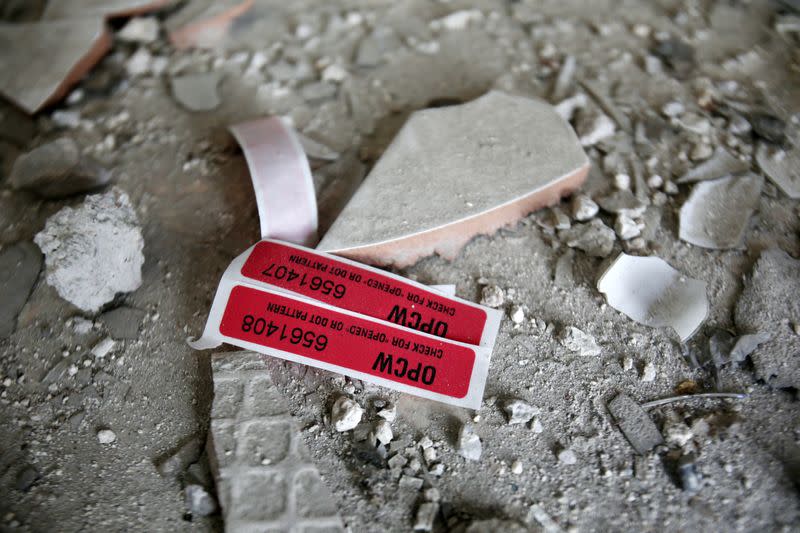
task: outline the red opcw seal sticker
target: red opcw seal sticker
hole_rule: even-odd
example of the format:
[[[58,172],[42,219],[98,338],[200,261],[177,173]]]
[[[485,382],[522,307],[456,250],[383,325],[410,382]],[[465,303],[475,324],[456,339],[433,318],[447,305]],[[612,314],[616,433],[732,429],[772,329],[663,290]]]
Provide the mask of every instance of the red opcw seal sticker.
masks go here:
[[[480,408],[492,349],[501,317],[500,312],[442,294],[434,289],[374,268],[278,241],[266,240],[258,243],[234,260],[222,278],[202,338],[190,343],[196,350],[213,348],[224,342],[254,351],[329,370],[419,396],[463,407]],[[474,340],[473,344],[459,341],[458,337]]]

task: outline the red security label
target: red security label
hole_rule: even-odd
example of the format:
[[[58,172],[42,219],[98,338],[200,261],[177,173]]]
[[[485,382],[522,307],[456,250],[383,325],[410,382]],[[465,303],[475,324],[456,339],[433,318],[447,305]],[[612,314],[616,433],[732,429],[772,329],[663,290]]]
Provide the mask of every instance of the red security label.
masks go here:
[[[475,345],[480,344],[487,318],[486,311],[394,277],[375,269],[356,266],[330,256],[272,241],[262,241],[255,246],[241,269],[242,276],[278,287],[345,309],[445,338]]]
[[[319,306],[309,302],[237,284],[232,289],[218,329],[224,336],[292,353],[307,358],[386,379],[409,386],[456,398],[463,398],[468,392],[476,353],[471,348],[428,337],[400,328],[367,320]]]

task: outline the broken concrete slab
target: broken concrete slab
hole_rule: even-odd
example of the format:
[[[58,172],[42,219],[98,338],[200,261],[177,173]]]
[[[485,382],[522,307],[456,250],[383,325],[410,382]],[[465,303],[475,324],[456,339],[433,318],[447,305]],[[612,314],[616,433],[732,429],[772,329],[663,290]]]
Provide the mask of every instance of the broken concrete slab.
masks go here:
[[[743,291],[737,303],[734,317],[738,331],[757,332],[771,336],[771,340],[762,344],[750,354],[756,374],[759,378],[776,387],[800,387],[800,337],[795,330],[800,322],[800,260],[794,259],[781,249],[773,248],[762,251],[750,275],[746,278]]]
[[[28,190],[47,198],[59,198],[99,188],[109,183],[112,174],[91,157],[82,155],[79,145],[71,138],[63,137],[47,143],[19,156],[14,164],[8,181],[12,188]]]
[[[136,290],[142,283],[141,269],[144,261],[143,250],[144,243],[136,214],[126,193],[118,188],[112,188],[108,193],[87,196],[84,202],[77,208],[65,207],[49,218],[43,230],[33,239],[45,254],[46,274],[47,283],[54,287],[61,297],[86,312],[96,312],[118,294]]]
[[[0,249],[0,339],[8,337],[15,329],[17,316],[27,301],[41,270],[43,259],[41,252],[32,242],[21,242]]]
[[[795,147],[785,150],[763,143],[758,146],[756,154],[756,161],[763,172],[788,196],[793,199],[800,199],[800,147]]]
[[[616,422],[620,430],[637,453],[643,455],[664,442],[662,435],[646,411],[635,401],[627,395],[620,393],[608,405],[609,412]]]
[[[686,173],[676,180],[678,184],[710,180],[734,174],[740,174],[750,169],[750,164],[732,155],[722,147],[718,147],[710,158],[686,172]]]
[[[197,112],[210,111],[216,108],[220,105],[220,99],[217,91],[217,87],[222,77],[221,73],[211,72],[210,73],[194,74],[188,74],[171,78],[171,85],[172,93],[176,100],[187,110]]]
[[[745,176],[729,177],[697,183],[680,211],[680,221],[679,238],[694,245],[712,249],[729,249],[741,246],[751,216],[759,204],[764,179],[759,176],[750,174]]]
[[[214,389],[208,446],[210,463],[216,482],[217,492],[227,532],[284,529],[289,525],[304,531],[314,529],[344,533],[344,524],[338,514],[337,504],[315,466],[311,463],[297,423],[288,412],[287,403],[271,379],[265,356],[252,352],[227,352],[213,355],[211,361]]]
[[[551,205],[578,187],[585,178],[590,164],[570,126],[547,103],[493,91],[467,104],[416,111],[409,119],[320,243],[318,248],[372,264],[404,266],[434,253],[450,259],[476,234],[490,234],[539,208]],[[501,176],[503,185],[498,186],[496,179]]]
[[[15,74],[0,77],[0,92],[25,111],[32,114],[64,97],[71,86],[78,82],[111,47],[111,39],[102,17],[86,17],[82,18],[19,24],[0,24],[0,71]],[[58,1],[49,5],[59,5]]]
[[[99,16],[109,18],[116,17],[131,16],[154,11],[175,2],[172,0],[59,0],[49,2],[44,12],[43,19],[48,20],[56,20],[72,18],[77,19],[92,16]]]
[[[708,311],[708,304],[705,282],[685,277],[659,257],[637,257],[621,253],[600,277],[597,284],[598,290],[606,296],[608,302],[611,306],[639,323],[653,327],[669,326],[678,333],[682,341],[690,338],[706,318]]]

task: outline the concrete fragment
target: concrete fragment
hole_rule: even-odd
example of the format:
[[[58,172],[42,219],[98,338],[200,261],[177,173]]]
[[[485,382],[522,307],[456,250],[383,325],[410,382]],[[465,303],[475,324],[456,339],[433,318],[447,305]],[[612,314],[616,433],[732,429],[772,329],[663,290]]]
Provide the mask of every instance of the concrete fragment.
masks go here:
[[[376,422],[370,434],[370,440],[373,442],[377,441],[384,445],[389,444],[393,438],[393,434],[390,423],[385,420],[381,420]]]
[[[701,181],[711,180],[732,174],[738,174],[749,170],[749,164],[732,155],[724,148],[718,147],[711,158],[692,168],[675,181],[678,183],[687,183]]]
[[[689,197],[681,208],[679,237],[683,240],[702,247],[714,249],[727,249],[739,247],[742,243],[750,217],[759,204],[763,178],[755,175],[722,178],[717,180],[701,182],[695,185]]]
[[[647,206],[641,201],[629,190],[617,190],[609,194],[599,198],[597,202],[604,211],[614,214],[625,214],[632,218],[640,217],[644,212]]]
[[[146,312],[144,311],[122,306],[103,313],[99,317],[100,321],[104,324],[111,337],[115,339],[126,339],[133,340],[139,338],[139,329]]]
[[[771,143],[778,144],[782,144],[786,139],[786,122],[777,116],[764,112],[756,112],[751,114],[748,118],[754,133],[763,139]]]
[[[789,387],[800,388],[800,337],[791,325],[800,322],[800,300],[797,296],[800,292],[800,260],[794,259],[781,249],[773,248],[762,251],[749,276],[745,279],[744,288],[737,303],[734,316],[737,329],[741,331],[759,332],[770,337],[769,341],[763,343],[750,354],[756,376],[774,387]]]
[[[657,371],[655,365],[651,362],[647,362],[644,366],[642,370],[641,379],[642,382],[652,382],[655,380]]]
[[[0,77],[0,92],[25,111],[32,114],[64,97],[68,92],[111,47],[111,39],[101,17],[83,17],[32,23],[10,24],[0,23],[0,68],[0,72],[13,74]],[[61,2],[49,2],[51,6]],[[38,53],[41,49],[47,53]]]
[[[194,484],[188,484],[184,490],[186,510],[194,516],[207,516],[212,514],[217,511],[217,503],[213,496],[206,491],[206,489],[200,485]]]
[[[518,305],[516,305],[511,308],[509,315],[511,319],[514,324],[522,324],[525,319],[525,311],[523,307]]]
[[[683,490],[691,495],[697,493],[702,487],[702,481],[698,473],[695,465],[693,456],[690,454],[686,455],[682,455],[678,461],[678,473]]]
[[[144,47],[140,47],[129,57],[125,64],[126,72],[132,77],[143,76],[151,72],[153,58],[148,49]]]
[[[92,349],[91,353],[94,357],[102,359],[109,353],[114,349],[115,343],[113,339],[106,337],[98,342]]]
[[[377,416],[382,418],[388,422],[392,422],[396,419],[397,409],[395,404],[392,404],[383,408],[376,413]]]
[[[621,253],[602,275],[598,281],[597,287],[600,292],[605,294],[609,305],[620,311],[639,323],[654,327],[668,326],[675,330],[683,341],[692,336],[706,318],[708,311],[708,301],[706,295],[706,284],[701,281],[687,278],[658,257],[637,257]]]
[[[28,242],[21,242],[0,249],[0,339],[8,337],[15,330],[17,317],[27,301],[40,272],[43,259],[41,252],[36,246]]]
[[[439,505],[436,503],[428,502],[420,505],[417,511],[414,525],[413,527],[414,531],[419,531],[428,532],[432,531],[435,519],[438,512]]]
[[[592,256],[599,257],[607,257],[612,251],[616,238],[614,230],[605,225],[600,219],[594,218],[588,223],[573,225],[570,229],[559,232],[559,237],[571,248],[577,248]]]
[[[116,434],[112,430],[108,429],[102,429],[97,432],[97,439],[100,444],[110,444],[116,441]]]
[[[434,252],[452,259],[464,244],[476,234],[489,234],[534,210],[555,203],[582,183],[588,170],[588,161],[570,126],[547,103],[492,91],[469,103],[414,112],[324,237],[318,248],[370,263],[408,265]],[[488,177],[503,175],[502,188]]]
[[[758,147],[756,154],[756,161],[763,172],[788,196],[793,199],[800,199],[800,147],[795,147],[785,150],[770,146],[763,142]]]
[[[106,303],[110,302],[116,294],[136,290],[141,284],[141,269],[144,259],[142,252],[144,243],[138,221],[127,194],[120,189],[114,188],[107,193],[87,196],[82,205],[76,208],[65,207],[49,218],[44,228],[34,239],[45,255],[46,281],[57,290],[60,296],[86,312],[96,312]]]
[[[771,336],[766,333],[755,333],[742,335],[734,339],[735,343],[729,354],[730,360],[734,362],[741,362],[761,345],[771,340]]]
[[[504,403],[503,408],[507,417],[508,424],[523,424],[528,422],[534,416],[540,413],[541,410],[519,399],[514,399]]]
[[[637,453],[643,455],[664,442],[663,438],[657,427],[648,414],[639,404],[627,395],[620,393],[608,404],[608,409],[618,426],[620,430]]]
[[[171,85],[172,93],[175,98],[185,109],[196,112],[205,111],[210,111],[216,108],[220,105],[220,101],[217,91],[217,87],[221,78],[221,74],[214,72],[209,73],[197,74],[191,74],[174,77],[171,80]]]
[[[203,443],[198,436],[192,435],[174,449],[158,457],[154,460],[154,464],[159,474],[166,479],[179,479],[186,471],[190,464],[197,462],[200,456]]]
[[[25,154],[20,155],[14,163],[8,182],[14,189],[26,189],[46,198],[58,198],[99,188],[107,184],[111,178],[111,172],[105,169],[91,157],[82,155],[80,148],[72,138],[63,137],[40,146]]]
[[[479,436],[474,432],[474,428],[469,424],[465,424],[461,426],[458,434],[457,443],[457,452],[463,457],[469,460],[479,461],[482,453],[482,445]]]
[[[602,113],[597,112],[590,114],[582,113],[579,120],[576,125],[576,131],[579,136],[579,140],[582,146],[586,147],[590,147],[607,138],[613,136],[616,131],[616,125],[614,121],[606,115]]]
[[[637,222],[626,214],[620,213],[615,220],[615,230],[620,239],[624,241],[632,239],[641,235],[642,231],[644,228],[644,224]]]
[[[504,304],[505,296],[503,289],[493,284],[489,284],[482,288],[481,304],[493,308],[499,308]]]
[[[594,337],[573,326],[562,329],[559,339],[559,343],[570,351],[578,353],[582,356],[595,356],[600,355],[601,351],[594,338]]]
[[[226,531],[233,532],[274,530],[277,524],[310,526],[334,533],[344,533],[345,529],[333,495],[323,480],[318,469],[310,460],[311,455],[304,443],[304,438],[295,419],[289,414],[288,403],[271,378],[271,367],[265,356],[257,353],[240,351],[215,354],[210,360],[214,389],[207,449]],[[368,446],[374,453],[375,447]]]
[[[159,32],[159,23],[157,18],[153,17],[134,17],[129,20],[120,30],[115,36],[122,41],[141,43],[152,43],[158,38]]]
[[[576,68],[576,60],[574,55],[567,55],[564,59],[553,87],[551,97],[551,101],[560,101],[564,99],[572,87]]]
[[[334,403],[331,410],[331,420],[337,432],[344,432],[355,428],[360,421],[363,414],[363,408],[355,401],[345,396],[340,396]]]
[[[588,195],[580,194],[573,197],[571,204],[572,215],[575,220],[583,222],[589,220],[597,215],[599,207]]]

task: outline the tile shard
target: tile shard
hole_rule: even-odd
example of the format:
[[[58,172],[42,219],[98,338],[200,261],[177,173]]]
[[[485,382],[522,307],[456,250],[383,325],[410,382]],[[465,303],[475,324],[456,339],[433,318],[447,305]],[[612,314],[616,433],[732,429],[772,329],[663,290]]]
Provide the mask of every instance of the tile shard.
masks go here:
[[[793,199],[800,199],[800,147],[795,147],[787,151],[762,143],[758,148],[756,154],[756,161],[763,172],[788,196]]]
[[[82,78],[91,68],[111,48],[111,38],[102,17],[88,17],[81,19],[71,19],[19,24],[0,24],[0,72],[13,72],[14,76],[1,76],[0,81],[0,92],[28,113],[32,114],[64,97],[71,86]],[[32,53],[37,50],[46,50],[46,54]]]
[[[605,295],[609,304],[635,321],[653,327],[661,327],[668,326],[675,330],[683,342],[691,337],[706,318],[708,311],[708,304],[705,282],[685,277],[663,260],[657,257],[638,257],[621,253],[601,276],[597,284],[598,290]]]
[[[169,39],[177,49],[186,49],[194,47],[203,48],[214,48],[220,45],[226,37],[229,29],[236,19],[250,10],[254,4],[254,0],[224,0],[220,1],[202,0],[204,1],[187,3],[182,9],[166,21],[166,27],[169,33]]]
[[[679,184],[711,180],[733,174],[739,174],[745,172],[751,168],[749,164],[735,157],[722,147],[718,147],[711,157],[688,171],[675,181]]]
[[[689,197],[680,209],[680,239],[695,245],[712,249],[727,249],[739,247],[742,243],[750,217],[758,206],[764,178],[751,174],[746,176],[721,178],[716,180],[701,182],[695,185]]]
[[[579,186],[588,172],[589,162],[570,126],[547,103],[492,91],[467,104],[417,111],[409,119],[320,243],[319,249],[373,264],[405,266],[435,252],[451,260],[474,235],[489,234],[539,208],[553,204]],[[497,176],[503,177],[502,187],[495,185]]]

